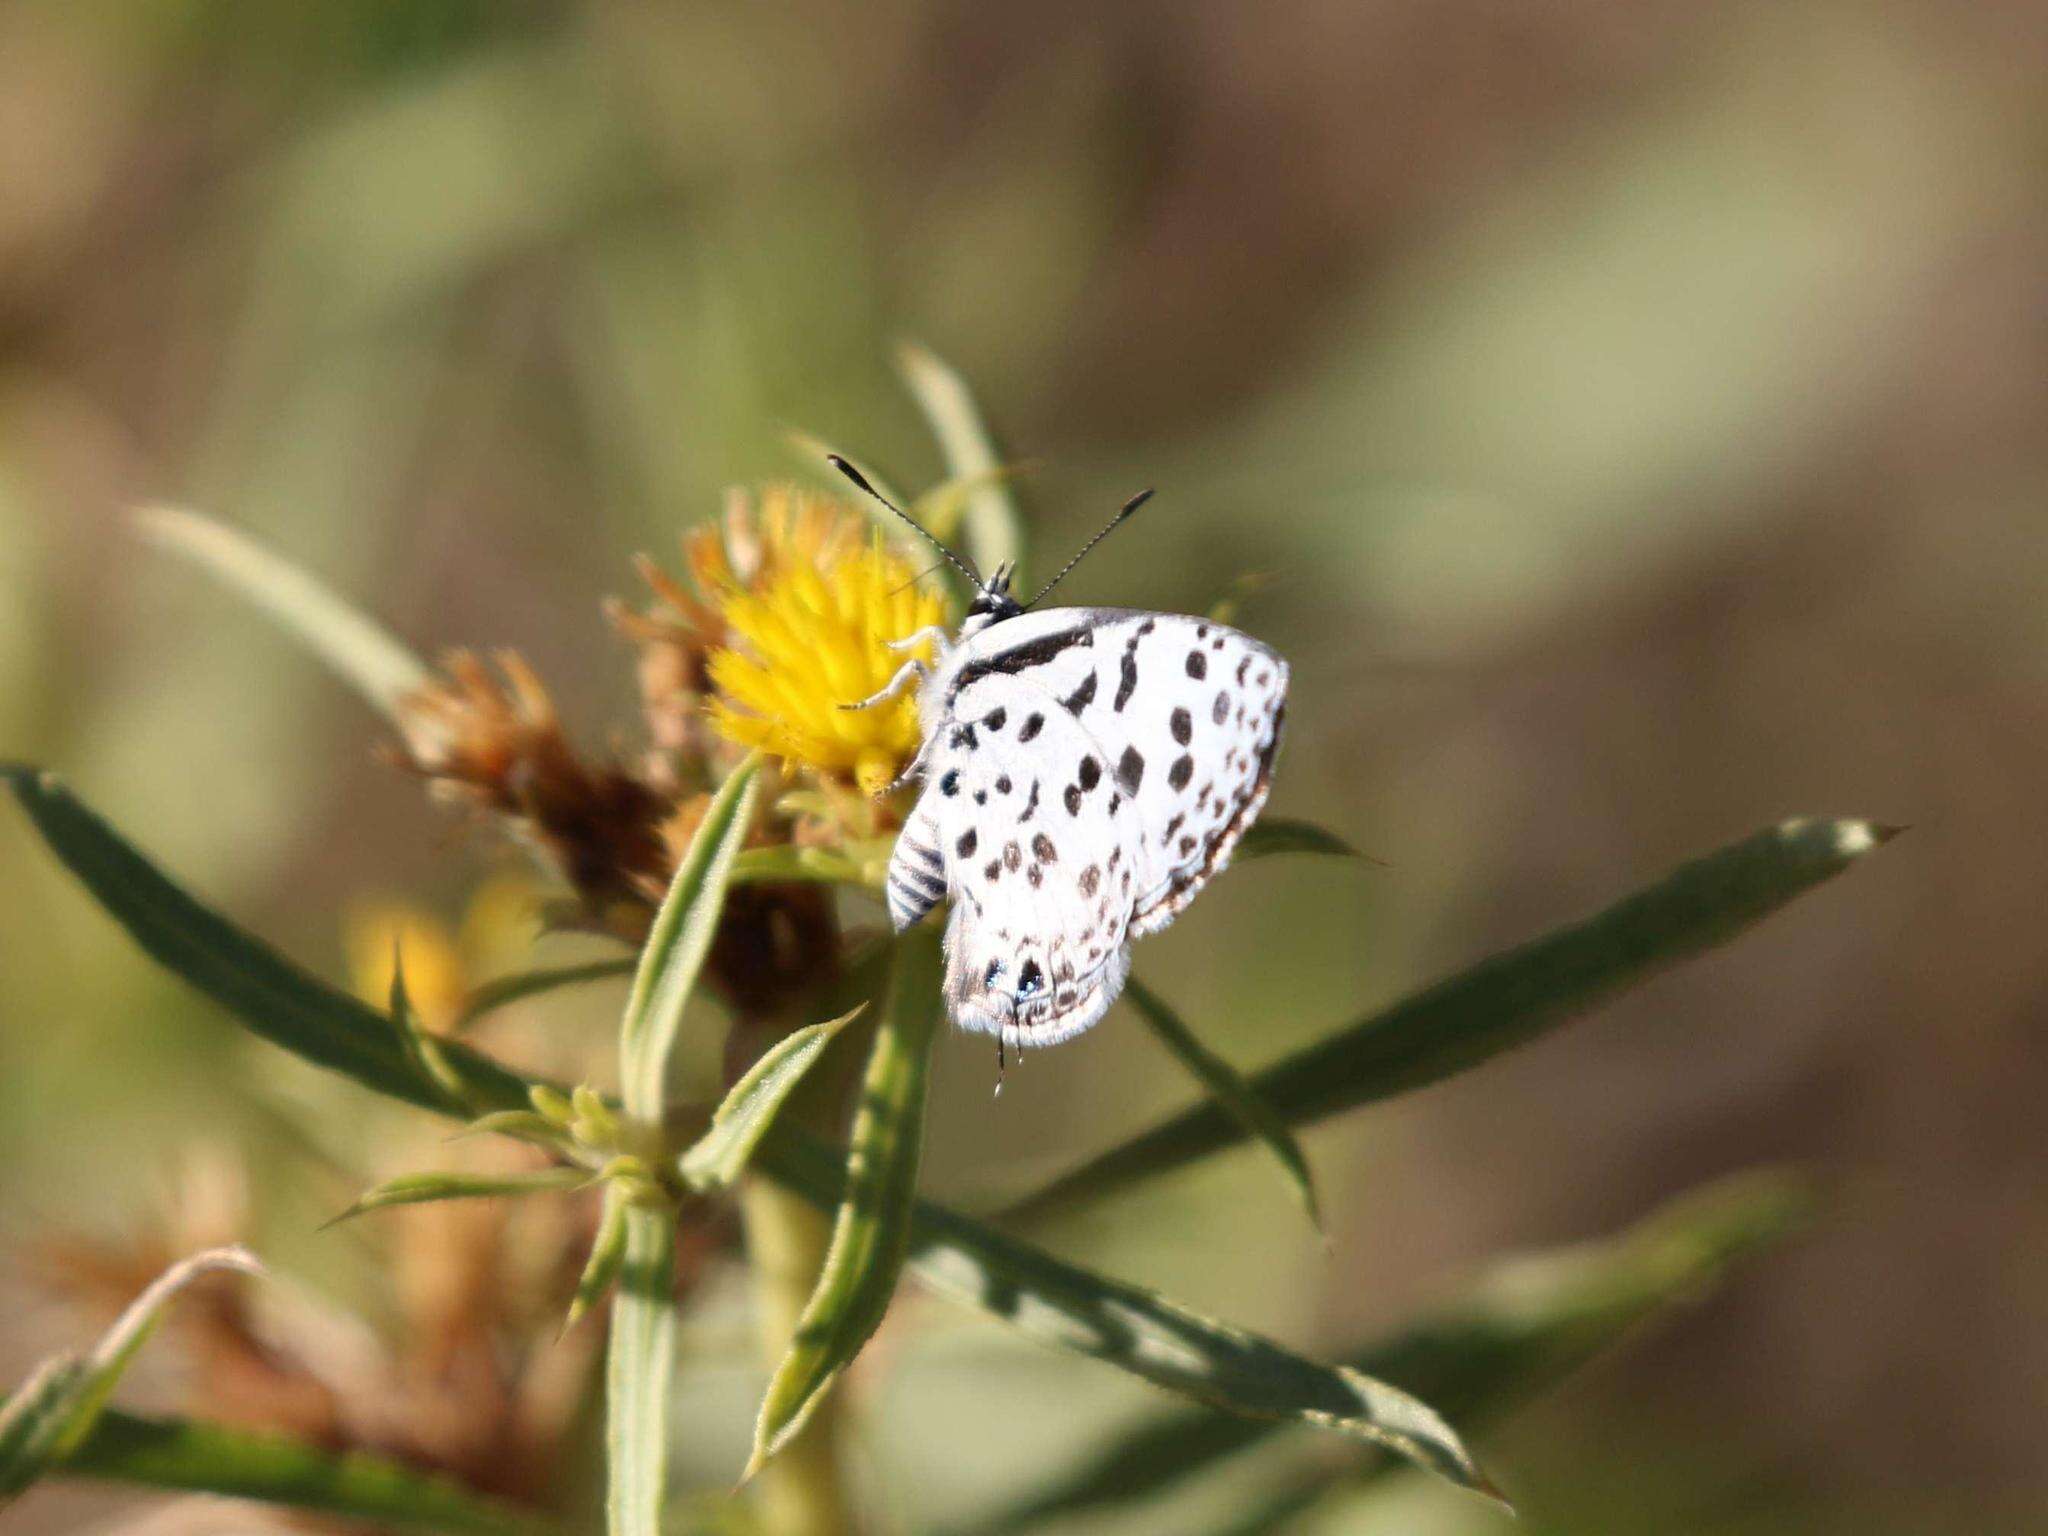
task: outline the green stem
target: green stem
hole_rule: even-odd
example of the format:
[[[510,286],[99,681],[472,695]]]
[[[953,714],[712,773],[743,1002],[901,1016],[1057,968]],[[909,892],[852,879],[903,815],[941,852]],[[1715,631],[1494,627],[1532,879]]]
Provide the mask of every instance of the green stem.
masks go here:
[[[740,1208],[750,1264],[753,1272],[763,1356],[771,1371],[782,1362],[822,1267],[831,1235],[831,1217],[799,1196],[760,1177],[749,1177],[742,1186]],[[819,1401],[802,1431],[760,1469],[752,1483],[764,1530],[779,1536],[849,1536],[856,1528],[843,1478],[841,1394],[834,1392]]]

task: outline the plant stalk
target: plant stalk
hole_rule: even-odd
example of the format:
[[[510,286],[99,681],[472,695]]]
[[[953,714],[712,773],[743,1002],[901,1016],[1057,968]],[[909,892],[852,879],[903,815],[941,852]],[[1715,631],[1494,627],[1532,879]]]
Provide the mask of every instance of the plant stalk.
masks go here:
[[[771,1371],[782,1362],[822,1266],[831,1234],[831,1215],[762,1177],[749,1177],[742,1183],[740,1205],[745,1239],[754,1280],[762,1353]],[[855,1526],[843,1478],[841,1393],[833,1392],[818,1403],[804,1429],[760,1469],[752,1484],[763,1530],[775,1536],[852,1536]]]

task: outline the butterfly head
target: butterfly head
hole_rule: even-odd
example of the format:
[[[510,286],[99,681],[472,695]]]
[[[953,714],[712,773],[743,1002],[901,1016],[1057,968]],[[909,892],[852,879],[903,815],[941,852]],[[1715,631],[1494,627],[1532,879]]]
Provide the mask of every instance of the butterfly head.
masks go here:
[[[980,584],[975,597],[967,608],[962,628],[964,634],[977,632],[997,623],[1020,616],[1026,609],[1013,595],[1010,587],[1012,566],[1006,561],[985,581]]]

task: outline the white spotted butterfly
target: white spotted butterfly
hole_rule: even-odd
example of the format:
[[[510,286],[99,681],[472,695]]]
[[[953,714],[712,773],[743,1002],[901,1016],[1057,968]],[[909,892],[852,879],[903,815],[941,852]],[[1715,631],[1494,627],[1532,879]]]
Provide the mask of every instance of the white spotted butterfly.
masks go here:
[[[1130,942],[1167,927],[1221,868],[1266,801],[1284,716],[1289,667],[1272,649],[1229,627],[1198,618],[1103,608],[1032,609],[1090,548],[1140,506],[1150,492],[1134,498],[1029,605],[1011,596],[1007,566],[984,579],[946,550],[978,590],[956,635],[933,629],[892,642],[900,650],[933,640],[936,663],[907,661],[882,691],[847,708],[871,707],[916,685],[923,739],[904,779],[922,774],[925,786],[894,849],[886,878],[892,924],[901,932],[947,897],[945,994],[954,1023],[1015,1049],[1059,1043],[1095,1024],[1115,1002],[1130,970]],[[834,465],[872,498],[898,512],[852,466],[834,456]]]

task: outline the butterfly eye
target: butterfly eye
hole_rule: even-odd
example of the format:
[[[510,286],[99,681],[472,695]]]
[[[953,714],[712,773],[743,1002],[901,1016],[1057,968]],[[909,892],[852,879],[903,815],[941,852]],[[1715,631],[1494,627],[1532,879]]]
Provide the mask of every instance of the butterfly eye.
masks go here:
[[[1015,994],[1020,998],[1027,998],[1039,991],[1043,983],[1043,975],[1037,963],[1027,959],[1019,974]]]
[[[985,972],[984,983],[984,988],[992,988],[1000,977],[1004,969],[1003,961],[996,960],[990,962]]]

